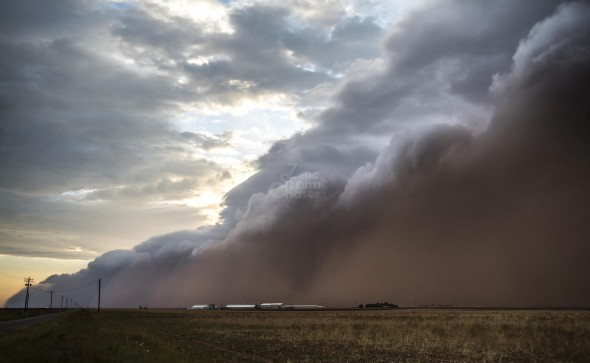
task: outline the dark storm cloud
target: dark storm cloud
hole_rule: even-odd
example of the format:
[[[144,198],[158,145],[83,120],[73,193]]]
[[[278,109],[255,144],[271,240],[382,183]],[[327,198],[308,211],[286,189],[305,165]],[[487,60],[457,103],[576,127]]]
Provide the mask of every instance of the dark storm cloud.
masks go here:
[[[449,98],[456,96],[462,101],[484,102],[493,74],[509,66],[513,50],[535,22],[552,13],[558,1],[537,2],[533,1],[511,2],[466,2],[458,1],[427,7],[408,16],[394,28],[386,43],[387,55],[390,61],[384,73],[346,84],[338,96],[341,106],[327,110],[321,117],[323,121],[317,132],[347,136],[356,133],[390,133],[404,124],[431,116],[451,118],[455,110],[461,110],[461,104]]]
[[[204,49],[206,55],[224,55],[226,59],[214,60],[201,65],[186,63],[183,67],[196,85],[204,81],[211,85],[206,94],[218,102],[225,102],[232,103],[236,95],[243,94],[256,96],[271,92],[294,92],[305,89],[332,78],[324,73],[297,67],[286,55],[286,49],[283,45],[283,38],[286,32],[288,10],[283,8],[267,7],[248,7],[238,10],[231,14],[230,21],[236,32],[230,36],[222,35],[211,37],[210,42]],[[233,86],[231,80],[246,82],[245,87]]]
[[[144,9],[133,7],[124,11],[118,19],[118,23],[112,27],[112,31],[113,35],[118,36],[131,46],[128,48],[123,48],[128,52],[137,52],[134,56],[141,55],[148,59],[142,59],[142,57],[133,57],[140,61],[151,60],[157,62],[158,59],[163,60],[171,59],[175,60],[183,58],[185,53],[193,47],[205,42],[203,33],[199,26],[186,18],[174,17],[170,19],[157,18],[151,13]],[[137,50],[133,48],[139,46],[147,48],[147,50]],[[164,9],[159,9],[160,12],[166,13]],[[168,57],[162,57],[164,53]]]
[[[246,208],[252,195],[267,192],[272,186],[282,182],[289,178],[305,172],[320,173],[327,178],[344,180],[346,175],[350,175],[358,166],[363,164],[375,157],[374,150],[362,144],[339,145],[328,143],[323,140],[313,143],[302,135],[297,135],[287,140],[275,143],[266,155],[257,160],[258,172],[247,180],[233,189],[226,195],[224,203],[227,208],[222,213],[226,219],[232,220],[237,210]]]
[[[359,58],[371,59],[380,56],[380,49],[377,47],[384,31],[369,18],[363,19],[356,17],[346,18],[346,19],[332,30],[329,34],[310,28],[295,33],[291,32],[286,34],[284,38],[284,45],[297,56],[317,64],[325,69],[336,71],[342,71],[353,61]]]
[[[240,63],[240,67],[251,72],[254,77],[244,79],[251,79],[258,84],[272,86],[276,81],[266,79],[269,75],[260,73],[262,64],[272,75],[285,78],[280,84],[303,83],[308,87],[331,79],[323,72],[334,72],[342,69],[345,64],[360,59],[373,58],[379,55],[378,43],[382,30],[369,19],[351,18],[344,18],[329,32],[307,27],[295,30],[290,29],[287,17],[290,13],[286,8],[268,7],[252,7],[233,13],[230,21],[238,35],[216,44],[220,49],[224,50]],[[290,50],[295,58],[295,63],[302,62],[299,68],[293,68],[293,60],[285,54]],[[318,71],[304,69],[307,67],[319,67]]]
[[[555,3],[534,4],[530,2],[505,4],[477,3],[449,2],[413,12],[390,33],[385,54],[390,59],[386,69],[347,83],[335,98],[339,105],[328,109],[319,116],[318,125],[301,136],[297,135],[287,140],[276,143],[259,161],[261,171],[229,193],[226,203],[231,206],[244,205],[253,193],[265,193],[281,174],[289,170],[289,165],[297,162],[299,171],[322,172],[350,175],[356,168],[374,160],[383,144],[370,138],[382,135],[403,135],[407,129],[435,118],[435,122],[456,122],[452,118],[460,118],[462,122],[485,123],[481,118],[488,117],[485,111],[490,105],[479,97],[487,93],[494,74],[509,67],[514,50],[533,25],[555,9]],[[340,36],[351,36],[346,29],[354,26],[355,20],[351,20],[333,31]],[[367,36],[374,31],[364,31],[359,37]],[[473,105],[474,95],[480,95]],[[363,24],[371,24],[367,18]]]
[[[555,306],[585,305],[590,297],[584,288],[590,279],[585,260],[590,250],[584,219],[589,214],[587,186],[590,179],[590,151],[583,135],[588,135],[588,84],[590,73],[588,50],[590,35],[587,25],[590,14],[588,5],[563,6],[556,15],[538,27],[519,48],[518,55],[555,31],[560,36],[544,43],[527,59],[516,58],[515,70],[502,78],[505,89],[488,132],[476,137],[463,126],[437,126],[424,135],[384,149],[374,165],[359,169],[348,181],[344,190],[337,199],[293,200],[275,200],[272,193],[254,195],[223,248],[209,249],[185,269],[199,282],[198,294],[205,294],[215,301],[247,296],[254,301],[279,299],[350,303],[358,299],[378,300],[386,294],[406,304],[439,302],[476,305],[487,304],[534,305],[543,304]],[[217,277],[212,284],[199,278],[211,271]]]
[[[249,180],[229,193],[226,203],[231,206],[244,205],[253,193],[264,192],[296,162],[300,171],[312,171],[335,172],[341,175],[348,175],[358,167],[373,160],[381,146],[367,136],[403,134],[405,128],[435,117],[437,122],[454,122],[453,118],[460,118],[467,123],[472,121],[483,123],[480,107],[487,109],[489,104],[481,98],[486,95],[494,74],[509,67],[514,49],[536,21],[551,13],[556,6],[549,3],[538,4],[524,3],[506,5],[450,3],[416,12],[395,28],[387,41],[388,66],[385,70],[345,85],[337,97],[339,104],[320,115],[317,127],[300,136],[276,143],[259,161],[261,170]],[[344,29],[353,27],[354,21],[350,20],[346,25],[334,30],[335,38],[351,35]],[[475,101],[474,105],[465,108],[465,103]],[[367,37],[372,31],[360,33]],[[368,19],[362,24],[371,24]]]
[[[58,0],[50,2],[30,0],[5,0],[0,6],[0,30],[3,37],[11,36],[24,37],[46,36],[48,31],[64,34],[70,34],[81,26],[81,22],[101,22],[100,13],[87,2],[74,0]]]
[[[286,7],[251,6],[234,10],[230,15],[229,22],[233,29],[231,34],[220,33],[210,34],[203,33],[198,24],[185,19],[163,19],[141,9],[128,9],[113,29],[113,34],[121,38],[125,44],[124,51],[139,60],[165,70],[174,70],[190,79],[190,86],[205,89],[195,94],[196,100],[233,103],[244,97],[256,97],[273,92],[297,92],[312,87],[321,82],[332,80],[332,74],[343,70],[357,59],[370,59],[379,55],[378,41],[383,32],[372,20],[355,17],[342,19],[331,32],[317,28],[292,29],[290,22],[291,11]]]
[[[315,128],[275,144],[258,162],[259,172],[227,195],[224,223],[195,231],[180,232],[152,239],[131,250],[106,253],[77,274],[52,277],[41,284],[47,288],[63,288],[101,277],[105,280],[105,299],[111,305],[167,305],[271,300],[348,305],[355,301],[393,299],[400,304],[429,303],[574,306],[587,305],[590,295],[585,287],[590,281],[586,260],[590,251],[586,221],[589,214],[590,151],[585,141],[588,135],[590,67],[590,6],[580,3],[564,4],[548,20],[555,7],[547,2],[454,2],[416,12],[393,30],[387,42],[388,63],[384,71],[350,82],[339,92],[336,105],[321,116]],[[455,109],[460,117],[471,117],[471,109],[494,110],[490,126],[483,134],[472,131],[467,120],[445,122]],[[393,137],[378,154],[371,143],[378,133]],[[401,133],[400,124],[422,123]],[[260,34],[264,42],[277,40],[272,34]],[[493,101],[483,96],[491,85]],[[90,302],[95,296],[90,292],[83,297]],[[22,300],[16,295],[9,303]]]
[[[11,172],[2,174],[1,180],[3,187],[24,190],[63,188],[66,184],[73,188],[78,188],[107,180],[117,183],[133,175],[142,164],[142,160],[150,153],[153,160],[170,157],[169,150],[161,151],[166,146],[182,147],[181,138],[155,113],[165,111],[168,106],[166,102],[175,92],[171,87],[168,91],[162,79],[148,79],[133,72],[122,69],[110,60],[92,53],[73,40],[58,40],[45,45],[30,45],[3,43],[9,83],[0,90],[4,106],[0,111],[3,120],[0,138],[3,147],[0,157],[5,168]],[[124,84],[117,81],[124,78]]]

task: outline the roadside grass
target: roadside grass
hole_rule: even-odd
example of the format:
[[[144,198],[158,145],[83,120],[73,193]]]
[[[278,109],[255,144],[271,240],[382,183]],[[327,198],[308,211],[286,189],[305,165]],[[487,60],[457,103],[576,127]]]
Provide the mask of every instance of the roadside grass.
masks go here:
[[[523,361],[548,362],[562,361],[571,362],[590,361],[590,312],[582,311],[463,311],[443,310],[332,311],[294,312],[149,310],[105,310],[100,313],[82,311],[20,331],[0,335],[0,350],[3,362],[263,362],[374,362],[407,361],[438,362],[450,361],[473,362]]]
[[[36,308],[31,308],[25,311],[23,308],[0,308],[0,322],[5,321],[14,320],[43,315],[60,312],[62,310],[58,309]]]
[[[2,362],[132,362],[154,362],[177,361],[174,351],[163,350],[161,345],[154,336],[149,336],[140,331],[135,330],[133,326],[127,326],[103,313],[98,314],[87,310],[81,310],[67,316],[50,321],[44,322],[32,327],[0,335],[0,352]]]

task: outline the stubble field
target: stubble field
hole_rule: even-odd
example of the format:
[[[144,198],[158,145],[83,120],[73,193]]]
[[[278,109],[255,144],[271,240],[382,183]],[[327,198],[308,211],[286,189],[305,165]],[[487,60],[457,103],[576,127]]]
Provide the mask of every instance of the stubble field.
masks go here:
[[[104,310],[99,313],[83,310],[68,316],[25,329],[0,335],[0,350],[3,362],[293,362],[374,362],[419,361],[425,362],[522,361],[590,361],[590,311],[523,311],[435,310],[301,311],[198,311],[149,309],[145,310]]]

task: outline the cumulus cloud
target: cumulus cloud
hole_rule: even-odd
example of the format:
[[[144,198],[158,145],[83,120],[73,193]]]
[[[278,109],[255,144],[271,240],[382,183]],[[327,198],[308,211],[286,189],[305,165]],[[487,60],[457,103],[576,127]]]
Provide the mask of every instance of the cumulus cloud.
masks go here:
[[[521,2],[467,3],[459,1],[422,7],[408,15],[390,30],[382,52],[387,64],[374,74],[365,74],[339,86],[332,107],[318,114],[312,129],[276,143],[256,161],[257,173],[226,195],[221,223],[191,231],[178,232],[150,239],[130,250],[108,252],[74,275],[53,276],[40,284],[45,289],[61,289],[103,278],[104,296],[110,306],[132,306],[145,303],[162,306],[271,300],[347,305],[360,300],[392,300],[405,305],[436,302],[463,305],[535,305],[570,306],[587,304],[589,276],[584,258],[590,252],[584,218],[587,214],[590,153],[587,146],[589,77],[590,9],[586,3]],[[244,58],[245,69],[239,78],[275,90],[284,90],[317,76],[314,71],[294,69],[290,72],[311,77],[295,81],[287,72],[280,88],[255,72],[263,53],[278,55],[279,32],[267,32],[281,27],[290,12],[280,8],[244,7],[229,16],[231,25],[252,37],[247,45],[262,46]],[[228,61],[212,61],[218,75],[235,73]],[[371,20],[348,19],[355,25],[376,33]],[[80,292],[78,300],[94,304],[95,292]],[[268,66],[282,72],[287,61],[280,57]],[[191,67],[195,83],[205,65]],[[246,49],[232,46],[231,57]],[[184,135],[196,143],[198,133]],[[15,304],[22,298],[16,294],[8,303]],[[325,74],[310,83],[325,81]],[[248,27],[258,22],[264,29]]]

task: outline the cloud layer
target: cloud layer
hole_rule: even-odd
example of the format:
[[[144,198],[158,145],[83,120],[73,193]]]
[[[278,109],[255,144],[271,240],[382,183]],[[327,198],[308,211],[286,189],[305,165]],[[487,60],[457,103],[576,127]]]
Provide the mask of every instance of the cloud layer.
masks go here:
[[[159,51],[180,59],[187,55],[174,53],[194,45],[211,59],[206,65],[186,61],[187,83],[207,89],[195,101],[232,104],[237,96],[258,98],[266,92],[293,92],[331,81],[338,72],[350,72],[343,83],[332,87],[332,107],[318,110],[311,103],[301,112],[314,125],[306,131],[275,143],[255,164],[257,172],[226,195],[220,224],[154,237],[129,250],[108,251],[76,274],[50,277],[38,287],[56,291],[103,278],[104,297],[110,306],[156,305],[160,306],[276,300],[348,306],[357,301],[391,300],[406,305],[417,303],[447,303],[460,305],[587,306],[590,296],[584,288],[590,281],[584,258],[590,253],[585,225],[589,202],[588,100],[590,79],[590,7],[584,3],[518,2],[468,3],[458,1],[443,5],[426,3],[389,28],[379,60],[358,61],[346,53],[375,57],[375,49],[366,49],[363,37],[376,37],[382,32],[375,21],[352,17],[333,27],[328,38],[301,37],[309,31],[304,23],[288,23],[296,10],[255,4],[234,10],[227,21],[242,39],[220,32],[209,43],[195,42],[180,23],[162,24],[160,33],[142,32],[149,17],[132,8],[113,30],[124,42],[140,43],[148,67],[165,67],[159,62]],[[180,191],[190,187],[176,180],[162,181],[150,188],[109,190],[112,198]],[[198,144],[202,149],[221,147],[235,138],[233,134],[210,135],[178,132],[178,144]],[[94,304],[95,292],[79,290],[76,299],[84,304]],[[281,75],[281,82],[269,78],[260,65],[265,56],[272,58],[264,67]],[[235,61],[212,57],[217,52],[242,60],[239,72]],[[315,62],[293,68],[289,57]],[[164,164],[154,162],[153,175],[162,176]],[[212,164],[207,169],[223,175],[224,169]],[[221,86],[215,79],[240,79]],[[17,305],[22,297],[17,294],[8,303]]]
[[[373,18],[342,14],[330,19],[319,19],[291,7],[262,4],[234,4],[228,7],[214,1],[132,1],[128,2],[63,0],[51,2],[31,1],[5,1],[0,12],[1,31],[0,88],[0,162],[4,171],[0,177],[0,254],[60,258],[92,258],[113,248],[129,247],[150,236],[217,222],[222,195],[254,171],[250,163],[273,142],[303,127],[304,121],[296,117],[297,109],[308,110],[322,107],[306,99],[308,92],[323,84],[313,93],[322,96],[322,87],[336,87],[338,72],[344,72],[356,61],[380,56],[378,40],[384,33]]]

